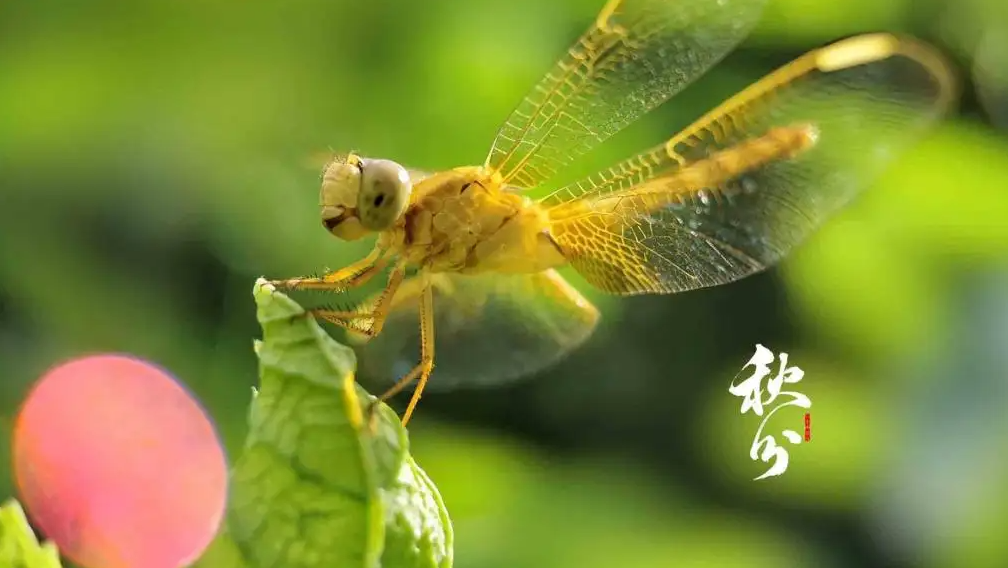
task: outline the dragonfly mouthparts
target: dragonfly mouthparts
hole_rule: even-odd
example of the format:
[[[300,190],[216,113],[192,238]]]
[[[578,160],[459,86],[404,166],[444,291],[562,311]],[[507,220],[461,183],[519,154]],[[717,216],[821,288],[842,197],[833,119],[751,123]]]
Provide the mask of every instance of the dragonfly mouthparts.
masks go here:
[[[345,207],[337,206],[324,206],[322,213],[322,221],[327,230],[331,230],[345,220],[349,216],[349,212]]]

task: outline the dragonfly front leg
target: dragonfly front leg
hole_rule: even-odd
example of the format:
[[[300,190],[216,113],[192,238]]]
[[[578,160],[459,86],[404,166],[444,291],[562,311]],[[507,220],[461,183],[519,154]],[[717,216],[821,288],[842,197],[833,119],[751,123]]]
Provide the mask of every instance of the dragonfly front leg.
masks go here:
[[[370,309],[349,310],[344,311],[325,309],[314,309],[309,311],[312,315],[354,332],[373,337],[379,334],[386,320],[395,294],[403,280],[406,270],[406,262],[400,262],[393,269],[389,277],[385,288]]]
[[[420,363],[394,385],[379,397],[379,401],[384,402],[399,393],[414,381],[419,380],[400,423],[404,426],[408,423],[418,403],[433,368],[434,356],[434,328],[432,288],[429,283],[425,282],[420,303],[420,337],[421,341],[420,352]]]
[[[299,277],[281,280],[268,281],[277,289],[316,290],[338,292],[361,286],[366,283],[376,274],[382,271],[387,264],[388,260],[382,257],[383,249],[376,246],[366,257],[343,268],[328,273],[320,277]]]

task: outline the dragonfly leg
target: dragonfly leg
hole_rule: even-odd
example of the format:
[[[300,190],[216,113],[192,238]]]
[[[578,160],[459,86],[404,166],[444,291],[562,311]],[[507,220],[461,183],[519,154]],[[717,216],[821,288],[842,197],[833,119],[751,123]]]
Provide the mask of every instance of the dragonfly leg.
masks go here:
[[[269,281],[276,289],[343,291],[363,285],[384,268],[387,262],[382,256],[383,250],[376,246],[366,257],[345,267],[325,274],[321,277],[298,277],[287,279]]]
[[[384,402],[399,393],[415,380],[419,380],[401,422],[404,427],[408,423],[416,407],[433,368],[434,356],[434,338],[433,297],[432,288],[428,283],[425,287],[421,297],[420,310],[420,330],[421,346],[420,363],[394,385],[379,397],[379,402]]]
[[[401,261],[392,271],[388,279],[386,286],[371,309],[342,311],[323,309],[308,310],[313,315],[351,331],[363,334],[369,337],[374,337],[380,332],[386,320],[393,299],[405,275],[407,265]]]

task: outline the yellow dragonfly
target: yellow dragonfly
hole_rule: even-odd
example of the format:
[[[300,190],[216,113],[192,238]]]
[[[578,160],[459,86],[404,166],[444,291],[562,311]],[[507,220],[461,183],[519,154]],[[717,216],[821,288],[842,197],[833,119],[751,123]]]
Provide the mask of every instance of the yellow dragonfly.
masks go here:
[[[445,387],[503,382],[541,370],[582,344],[595,328],[599,311],[556,271],[569,265],[598,290],[617,295],[673,293],[728,283],[772,266],[866,185],[901,149],[918,137],[952,105],[958,93],[957,80],[946,60],[934,49],[911,38],[880,34],[858,36],[809,52],[753,84],[660,145],[573,183],[554,182],[575,160],[687,86],[730,52],[748,33],[762,11],[764,0],[610,0],[589,28],[516,107],[498,131],[484,163],[430,174],[407,169],[393,161],[348,154],[333,159],[324,170],[320,199],[322,223],[331,234],[348,242],[377,234],[374,248],[364,259],[325,275],[271,281],[279,289],[349,290],[387,271],[386,288],[353,310],[317,309],[312,314],[349,330],[360,348],[362,369],[398,381],[379,398],[385,401],[413,383],[417,385],[401,421],[407,424],[426,385]]]

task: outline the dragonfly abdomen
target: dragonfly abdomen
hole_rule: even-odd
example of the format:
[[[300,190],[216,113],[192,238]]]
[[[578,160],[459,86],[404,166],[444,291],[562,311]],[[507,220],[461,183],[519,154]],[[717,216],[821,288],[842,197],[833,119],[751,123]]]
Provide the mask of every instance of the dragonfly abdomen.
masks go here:
[[[668,177],[685,192],[694,192],[704,189],[715,189],[738,177],[775,161],[790,159],[813,147],[818,139],[818,131],[813,124],[799,124],[801,125],[771,128],[761,136],[744,140],[735,145],[714,153],[710,157],[688,164]]]
[[[774,162],[792,159],[814,147],[818,138],[818,130],[810,123],[791,126],[771,128],[761,136],[747,139],[727,148],[713,153],[708,157],[687,164],[669,174],[637,187],[612,195],[619,198],[614,207],[630,210],[638,214],[647,214],[671,205],[680,204],[698,197],[704,200],[719,199],[720,193],[734,181]]]

